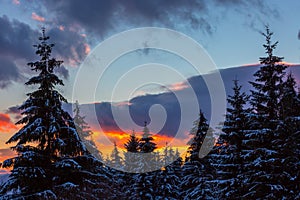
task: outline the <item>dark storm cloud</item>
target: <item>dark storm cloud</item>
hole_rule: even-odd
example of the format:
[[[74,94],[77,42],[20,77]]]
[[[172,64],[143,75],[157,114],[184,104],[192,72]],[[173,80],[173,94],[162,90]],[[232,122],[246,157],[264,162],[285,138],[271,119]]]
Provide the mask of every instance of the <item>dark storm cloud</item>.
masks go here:
[[[8,86],[12,81],[17,81],[19,78],[20,77],[18,68],[17,67],[14,62],[10,61],[12,60],[5,57],[1,57],[0,55],[0,88],[4,88]]]
[[[5,16],[0,17],[0,77],[0,88],[4,88],[8,86],[12,81],[17,81],[21,76],[15,60],[22,59],[29,59],[33,57],[33,53],[27,49],[32,46],[33,40],[34,31],[26,24],[20,22],[16,20],[9,20],[7,16],[3,15]]]
[[[34,30],[28,25],[17,20],[10,20],[7,16],[3,15],[5,16],[0,17],[0,55],[3,56],[7,56],[14,59],[32,59],[34,55],[34,51],[30,50],[32,46],[35,42],[38,31]]]
[[[14,19],[10,19],[5,15],[0,18],[0,84],[0,88],[5,88],[13,81],[21,80],[21,73],[28,73],[30,68],[24,68],[24,63],[34,61],[37,59],[33,45],[34,44],[38,43],[38,37],[41,35],[40,30],[36,30],[29,26],[29,25]],[[79,34],[68,30],[64,31],[54,27],[49,27],[46,31],[49,36],[50,34],[50,41],[56,44],[53,50],[53,56],[63,60],[65,65],[77,65],[86,55],[86,39]],[[56,71],[65,78],[68,78],[69,74],[68,69],[64,66]]]
[[[53,50],[54,55],[66,60],[64,62],[68,64],[74,65],[74,64],[78,65],[84,58],[86,56],[85,49],[86,42],[84,37],[78,33],[73,31],[67,30],[63,30],[63,31],[58,28],[52,28],[47,31],[47,33],[55,44],[54,51]]]
[[[128,27],[145,26],[160,26],[177,29],[177,26],[182,26],[188,29],[190,28],[202,31],[206,33],[211,34],[216,25],[214,17],[219,15],[217,8],[223,8],[228,12],[236,11],[245,17],[247,21],[257,19],[259,14],[265,17],[278,16],[278,12],[269,8],[265,2],[258,0],[249,1],[245,0],[225,0],[203,1],[167,0],[153,0],[149,1],[133,0],[114,0],[110,1],[104,0],[91,0],[87,1],[77,0],[67,0],[63,1],[57,0],[52,1],[43,1],[44,7],[48,12],[55,13],[55,23],[67,26],[80,26],[90,33],[95,33],[102,36],[115,29],[119,31]],[[253,24],[252,22],[248,25]]]

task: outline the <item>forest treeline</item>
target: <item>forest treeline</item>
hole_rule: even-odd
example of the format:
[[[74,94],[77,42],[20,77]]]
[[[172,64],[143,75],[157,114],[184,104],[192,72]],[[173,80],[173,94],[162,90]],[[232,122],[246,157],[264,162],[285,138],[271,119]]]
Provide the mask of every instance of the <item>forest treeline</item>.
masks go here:
[[[28,94],[27,98],[20,107],[23,117],[16,123],[24,126],[6,142],[14,144],[12,148],[18,155],[2,162],[2,167],[11,169],[11,173],[7,181],[0,186],[0,199],[188,199],[300,199],[300,96],[293,73],[283,63],[283,58],[273,54],[278,42],[272,43],[272,33],[267,26],[265,32],[261,34],[265,39],[264,47],[266,55],[258,59],[262,65],[253,75],[255,80],[250,83],[251,87],[250,91],[244,91],[238,80],[233,80],[232,92],[228,97],[228,106],[224,124],[221,129],[221,133],[210,153],[203,158],[199,153],[202,145],[206,145],[204,138],[209,137],[211,129],[202,111],[199,111],[199,116],[190,132],[192,136],[186,157],[181,158],[179,152],[166,145],[160,157],[156,151],[156,144],[145,123],[142,137],[138,138],[133,132],[124,146],[126,150],[122,157],[116,145],[109,159],[103,165],[103,157],[91,139],[92,134],[84,118],[80,114],[79,104],[75,103],[74,117],[62,109],[62,104],[67,101],[55,87],[64,83],[55,73],[55,69],[60,67],[63,62],[51,57],[52,49],[55,44],[50,44],[43,28],[39,43],[35,46],[39,60],[27,64],[35,74],[24,84],[37,86],[36,90]],[[163,166],[159,170],[151,171],[158,163]]]

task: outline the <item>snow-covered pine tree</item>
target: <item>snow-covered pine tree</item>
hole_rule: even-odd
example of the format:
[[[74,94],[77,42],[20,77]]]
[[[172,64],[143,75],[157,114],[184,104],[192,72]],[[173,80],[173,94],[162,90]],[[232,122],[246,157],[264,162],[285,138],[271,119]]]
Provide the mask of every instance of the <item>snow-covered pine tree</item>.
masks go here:
[[[137,176],[136,175],[131,173],[137,173],[138,168],[140,164],[139,165],[140,160],[138,151],[139,143],[139,139],[136,135],[134,130],[132,130],[130,137],[124,145],[124,146],[126,150],[124,153],[124,166],[123,171],[125,172],[123,177],[122,184],[122,189],[124,196],[122,196],[128,200],[134,191],[133,185],[135,184],[135,181],[133,177]]]
[[[280,107],[279,111],[279,115],[280,119],[286,119],[287,117],[296,116],[299,114],[299,110],[297,109],[299,106],[299,98],[297,95],[296,87],[296,83],[295,78],[294,78],[292,73],[290,72],[287,77],[286,81],[283,83],[283,87],[282,94],[280,100],[279,107]]]
[[[85,120],[85,116],[81,116],[80,114],[80,110],[78,101],[75,102],[75,107],[73,111],[74,112],[74,116],[73,119],[79,136],[88,151],[89,152],[99,160],[102,161],[102,154],[98,149],[92,137],[93,133],[90,129],[89,125],[88,124]]]
[[[167,197],[169,199],[180,199],[180,195],[181,171],[182,159],[178,150],[174,151],[173,148],[166,145],[166,146],[163,150],[163,159],[165,164],[162,170],[157,171],[156,174],[156,179],[155,179],[157,187],[155,187],[156,200],[157,199],[163,199]]]
[[[209,199],[213,198],[213,191],[209,187],[208,181],[212,180],[215,176],[215,172],[213,168],[208,161],[206,157],[202,158],[199,157],[199,153],[204,140],[209,131],[212,131],[208,124],[206,119],[202,111],[200,110],[199,119],[194,122],[194,126],[190,133],[194,137],[190,140],[189,145],[190,145],[187,152],[189,154],[186,158],[184,165],[182,167],[182,174],[181,191],[181,195],[183,199]]]
[[[251,81],[250,83],[255,90],[251,90],[251,103],[256,112],[264,123],[264,125],[268,125],[269,128],[273,128],[276,126],[276,121],[279,117],[280,110],[278,106],[280,97],[282,92],[283,80],[285,73],[286,66],[282,64],[283,57],[275,56],[273,51],[276,49],[278,42],[272,43],[272,39],[273,31],[272,33],[267,25],[266,28],[266,33],[262,33],[266,40],[266,42],[263,46],[267,55],[264,57],[260,57],[260,64],[262,65],[258,71],[253,75],[256,77],[255,81]],[[275,125],[272,126],[273,122]]]
[[[122,169],[123,165],[122,158],[120,155],[120,153],[117,146],[116,142],[114,142],[114,147],[110,156],[110,166],[108,167],[114,168],[112,169],[118,170]]]
[[[157,184],[156,180],[157,174],[160,171],[152,171],[157,168],[156,167],[156,156],[153,151],[156,149],[156,144],[151,141],[155,140],[151,136],[150,132],[147,126],[147,122],[145,122],[143,130],[142,138],[140,139],[139,146],[138,148],[140,153],[139,160],[139,166],[137,172],[139,172],[139,174],[134,175],[133,178],[134,183],[132,189],[132,193],[130,197],[132,199],[155,199],[156,194],[155,193],[156,187],[160,187]]]
[[[24,116],[17,124],[25,124],[22,128],[7,141],[6,144],[15,143],[17,144],[11,148],[18,153],[17,157],[5,160],[2,167],[13,167],[12,172],[8,180],[1,189],[1,195],[11,190],[19,191],[19,196],[29,195],[37,193],[44,190],[51,189],[52,185],[53,167],[53,163],[57,162],[62,157],[71,157],[79,155],[83,155],[86,151],[84,146],[81,142],[76,131],[74,123],[70,115],[62,109],[62,102],[68,102],[55,88],[58,85],[63,85],[63,81],[56,76],[54,72],[55,69],[61,67],[62,61],[57,60],[51,56],[53,44],[48,44],[49,37],[45,35],[45,30],[42,28],[42,36],[39,37],[40,43],[33,46],[37,49],[36,54],[40,57],[39,61],[27,63],[31,70],[39,73],[31,78],[24,84],[29,85],[38,85],[38,90],[27,94],[28,98],[19,108]]]
[[[16,123],[26,125],[7,141],[7,143],[18,142],[12,149],[18,152],[18,156],[4,161],[3,167],[13,167],[9,180],[1,187],[1,193],[4,194],[10,190],[14,193],[18,190],[19,196],[32,195],[33,199],[34,194],[43,190],[50,189],[52,185],[51,181],[52,173],[52,162],[57,160],[60,155],[75,155],[84,153],[84,147],[80,142],[72,120],[68,113],[62,110],[61,105],[62,101],[66,101],[60,93],[55,88],[56,85],[63,85],[63,83],[53,72],[54,69],[60,66],[62,62],[50,57],[53,44],[48,45],[46,41],[50,38],[46,37],[43,29],[43,35],[39,38],[41,43],[35,46],[37,49],[36,54],[41,57],[40,61],[28,64],[33,70],[39,72],[39,75],[32,78],[25,85],[39,85],[38,90],[28,94],[29,98],[19,107],[25,117]],[[45,195],[49,198],[49,194],[56,196],[51,192],[42,192],[37,195]],[[71,144],[70,140],[73,140]]]
[[[144,171],[152,171],[156,166],[156,159],[155,155],[153,151],[157,148],[155,143],[151,141],[153,141],[154,140],[150,133],[150,132],[147,126],[147,122],[145,122],[143,130],[142,138],[140,139],[139,146],[138,148],[140,153],[144,155],[140,156],[141,159],[139,169],[140,167],[139,172]]]
[[[164,165],[165,166],[166,166],[170,163],[169,160],[170,160],[169,153],[169,149],[171,149],[167,144],[166,142],[166,145],[162,151],[162,161]],[[170,153],[171,156],[172,152],[172,150]]]
[[[265,48],[267,56],[259,58],[262,66],[254,75],[256,78],[254,82],[250,82],[254,89],[251,92],[251,97],[250,101],[253,106],[254,112],[251,113],[250,119],[249,130],[245,131],[244,140],[243,142],[246,146],[248,151],[244,156],[244,171],[243,175],[244,179],[245,193],[242,198],[253,199],[280,199],[285,198],[284,194],[286,190],[284,184],[280,181],[279,177],[284,175],[282,172],[282,159],[278,151],[272,143],[278,139],[278,135],[277,130],[278,124],[283,123],[280,119],[280,100],[283,91],[285,70],[287,68],[282,63],[283,58],[274,55],[274,51],[278,43],[278,42],[272,43],[271,39],[273,34],[267,26],[266,28],[266,32],[261,34],[265,37],[266,43],[262,46]]]
[[[138,154],[139,148],[139,140],[136,136],[134,130],[133,130],[130,136],[130,138],[124,145],[126,152],[124,152],[124,171],[131,173],[137,172],[137,170],[139,166],[139,152]]]
[[[153,152],[156,148],[156,144],[150,141],[154,140],[151,136],[150,132],[147,126],[147,122],[145,122],[145,126],[144,124],[142,139],[141,137],[139,147],[140,152],[144,153],[148,153]]]
[[[284,192],[282,196],[288,199],[300,199],[300,172],[300,108],[300,99],[296,91],[296,83],[291,73],[287,77],[287,79],[284,83],[283,92],[282,97],[280,103],[281,110],[280,115],[282,122],[278,124],[276,131],[277,135],[276,139],[272,141],[274,148],[278,153],[281,160],[281,176],[277,176],[277,182],[281,183],[285,188]]]
[[[215,168],[217,172],[217,176],[216,180],[211,183],[215,185],[216,191],[216,197],[223,199],[241,199],[241,195],[243,194],[243,182],[242,178],[243,168],[243,160],[242,155],[244,148],[243,144],[243,140],[244,130],[246,130],[249,122],[248,115],[251,109],[245,108],[249,97],[245,93],[241,91],[242,86],[238,84],[238,80],[234,79],[233,95],[229,95],[227,99],[229,106],[227,110],[226,118],[222,129],[223,133],[219,137],[217,142],[213,150],[209,156],[210,160]]]
[[[125,185],[127,184],[126,180],[128,180],[127,174],[121,171],[122,170],[124,169],[123,159],[120,154],[120,152],[116,143],[117,142],[114,142],[114,146],[112,151],[110,155],[107,155],[106,162],[105,161],[106,166],[105,166],[108,172],[110,179],[110,181],[112,181],[111,185],[109,187],[108,185],[109,189],[107,192],[112,194],[108,197],[109,196],[104,197],[104,199],[123,199],[129,197],[125,195],[128,193],[127,189],[130,189]],[[105,190],[104,193],[106,192]]]

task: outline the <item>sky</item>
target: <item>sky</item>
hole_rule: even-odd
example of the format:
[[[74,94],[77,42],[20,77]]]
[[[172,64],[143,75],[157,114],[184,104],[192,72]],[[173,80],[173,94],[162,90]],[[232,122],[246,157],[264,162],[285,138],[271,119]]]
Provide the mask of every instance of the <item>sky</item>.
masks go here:
[[[19,117],[16,106],[21,104],[26,98],[26,94],[35,88],[24,86],[24,82],[33,74],[25,64],[36,59],[32,45],[37,43],[41,27],[45,27],[47,33],[55,44],[53,51],[54,56],[64,61],[63,67],[57,72],[64,80],[65,86],[58,89],[72,103],[75,99],[84,104],[88,104],[111,101],[120,106],[130,104],[130,100],[140,95],[159,93],[169,91],[178,91],[186,88],[185,82],[188,78],[199,74],[191,64],[179,56],[161,49],[147,49],[150,44],[145,43],[143,49],[130,52],[120,56],[113,61],[102,77],[96,80],[89,78],[94,69],[82,70],[86,59],[105,41],[124,31],[138,28],[149,27],[165,28],[176,31],[198,42],[207,56],[207,64],[204,60],[201,66],[206,66],[210,63],[216,64],[212,70],[258,63],[259,57],[265,55],[262,46],[264,39],[260,34],[268,24],[274,33],[274,39],[279,41],[276,54],[285,57],[285,62],[292,63],[300,63],[299,18],[300,1],[290,0],[285,1],[235,0],[190,1],[176,0],[154,0],[150,1],[128,0],[114,0],[110,1],[100,0],[83,1],[79,0],[26,1],[18,0],[1,0],[0,7],[0,93],[1,98],[0,111],[0,158],[8,155],[7,146],[4,142],[20,127],[13,124]],[[97,85],[91,99],[87,97],[86,91],[80,89],[74,98],[74,88],[79,75],[85,78],[79,83],[87,88],[93,83]],[[160,72],[147,70],[158,66],[180,75],[167,75],[169,71]],[[117,49],[129,41],[122,41],[114,46],[107,47],[108,51]],[[150,76],[161,81],[151,81],[147,84],[138,82]],[[138,121],[137,131],[142,129],[143,120]],[[134,71],[137,67],[141,70],[127,77],[128,72]],[[182,144],[188,141],[187,137],[174,143]],[[165,113],[162,108],[156,106],[154,110]],[[115,133],[116,137],[122,138],[122,134]],[[167,137],[166,134],[162,136],[158,133],[157,137]],[[150,125],[153,130],[158,126]],[[127,139],[124,135],[122,142]],[[163,144],[165,139],[159,140]],[[115,88],[117,92],[112,94]],[[163,116],[162,113],[155,116]],[[186,45],[181,43],[182,48]]]

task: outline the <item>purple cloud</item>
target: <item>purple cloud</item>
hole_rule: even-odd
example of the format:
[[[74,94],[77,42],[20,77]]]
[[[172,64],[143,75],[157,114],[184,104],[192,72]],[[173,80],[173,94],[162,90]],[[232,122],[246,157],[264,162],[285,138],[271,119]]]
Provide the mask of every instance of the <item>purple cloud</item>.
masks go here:
[[[63,1],[56,0],[52,1],[42,1],[39,6],[46,10],[49,13],[55,13],[55,17],[52,19],[56,24],[68,27],[80,27],[90,34],[94,32],[94,35],[103,37],[108,33],[115,30],[120,31],[131,27],[144,26],[160,26],[177,29],[183,22],[185,27],[201,31],[208,34],[212,34],[217,25],[215,16],[219,13],[215,9],[222,8],[227,12],[236,12],[243,16],[247,17],[247,22],[252,21],[251,24],[255,21],[260,21],[258,16],[269,17],[278,17],[279,13],[275,10],[270,8],[267,3],[257,0],[252,1],[242,0],[238,1],[234,0],[195,1],[171,0],[166,0],[162,1],[156,0],[147,1],[133,0],[129,0],[125,1],[121,0],[108,1],[104,0],[91,0],[87,1],[75,0],[67,0]]]
[[[35,61],[37,59],[33,45],[38,43],[38,37],[41,35],[40,30],[33,29],[30,25],[19,21],[15,19],[10,19],[5,15],[0,17],[0,88],[4,88],[14,81],[20,81],[24,73],[30,73],[30,68],[24,68],[27,62]],[[62,30],[56,27],[50,27],[46,30],[50,38],[50,42],[52,42],[56,45],[53,50],[53,56],[58,58],[64,60],[64,65],[56,71],[66,79],[70,76],[66,66],[76,66],[84,59],[88,45],[85,37],[76,32],[68,30]]]
[[[192,127],[192,123],[197,119],[187,118],[181,120],[180,103],[188,104],[190,98],[188,90],[192,89],[189,87],[182,87],[181,90],[177,90],[176,93],[180,92],[184,97],[183,102],[179,102],[173,92],[166,92],[158,94],[150,94],[142,96],[138,96],[132,99],[128,102],[120,103],[110,103],[108,102],[92,104],[88,104],[80,105],[88,122],[92,122],[91,127],[98,127],[97,122],[102,127],[104,131],[111,132],[122,132],[115,121],[112,110],[117,110],[121,117],[124,115],[124,107],[128,107],[129,109],[131,119],[141,128],[136,130],[141,130],[145,120],[146,121],[151,124],[151,120],[149,113],[151,106],[158,104],[164,107],[167,116],[165,123],[158,133],[159,134],[173,137],[180,131],[188,132]],[[232,93],[232,88],[233,84],[232,82],[235,78],[239,79],[240,84],[243,85],[243,91],[248,93],[251,85],[247,82],[254,79],[253,73],[258,70],[259,65],[254,65],[252,66],[245,66],[232,68],[222,69],[220,71],[224,84],[227,95]],[[211,116],[211,104],[209,92],[202,76],[194,76],[187,80],[196,94],[200,107],[205,114],[206,118],[209,120]],[[288,68],[293,72],[295,79],[300,80],[300,65],[296,65]],[[96,121],[92,119],[94,110],[96,111],[97,117]],[[134,129],[125,123],[124,129],[129,130]],[[183,130],[179,130],[179,123],[183,123]],[[181,132],[179,136],[183,138],[187,136]],[[160,117],[159,114],[151,116],[155,121],[155,117]],[[71,106],[69,103],[67,110],[71,111]],[[206,74],[205,76],[211,76],[211,74]],[[187,108],[191,110],[196,108]],[[179,83],[182,84],[187,85],[189,84]]]

